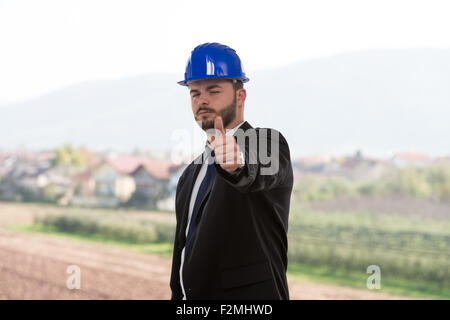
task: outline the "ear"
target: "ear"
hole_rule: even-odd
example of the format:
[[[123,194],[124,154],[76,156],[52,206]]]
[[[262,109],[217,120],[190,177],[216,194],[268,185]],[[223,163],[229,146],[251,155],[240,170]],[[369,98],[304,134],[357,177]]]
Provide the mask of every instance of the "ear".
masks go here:
[[[243,89],[240,89],[236,92],[237,96],[236,98],[238,107],[239,106],[243,106],[246,99],[246,92],[245,88],[241,88]]]

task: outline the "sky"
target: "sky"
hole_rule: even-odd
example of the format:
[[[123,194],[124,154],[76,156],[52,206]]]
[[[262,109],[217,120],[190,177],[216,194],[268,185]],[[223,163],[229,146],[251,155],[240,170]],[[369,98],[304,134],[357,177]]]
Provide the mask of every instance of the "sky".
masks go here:
[[[329,56],[340,53],[381,48],[450,48],[450,18],[450,2],[429,0],[415,1],[384,0],[370,1],[357,0],[271,1],[172,1],[54,0],[29,1],[21,0],[0,0],[0,104],[25,100],[53,91],[65,86],[89,80],[112,79],[148,73],[178,73],[181,80],[189,53],[199,44],[206,42],[218,42],[234,47],[242,60],[246,73],[288,65],[295,62]]]

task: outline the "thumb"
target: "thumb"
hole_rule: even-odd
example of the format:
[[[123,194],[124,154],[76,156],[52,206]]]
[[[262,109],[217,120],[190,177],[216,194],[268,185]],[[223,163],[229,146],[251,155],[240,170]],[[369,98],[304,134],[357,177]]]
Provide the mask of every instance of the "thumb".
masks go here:
[[[224,131],[223,121],[221,117],[219,116],[218,115],[215,119],[215,121],[214,128],[220,132],[224,137],[225,134],[225,129]]]

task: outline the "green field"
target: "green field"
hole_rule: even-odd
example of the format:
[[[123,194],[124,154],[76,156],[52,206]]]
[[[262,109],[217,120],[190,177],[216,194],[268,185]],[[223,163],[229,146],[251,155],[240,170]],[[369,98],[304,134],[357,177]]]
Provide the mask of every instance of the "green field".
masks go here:
[[[383,292],[422,298],[450,299],[450,220],[443,218],[425,217],[421,215],[403,215],[363,211],[355,212],[323,211],[297,206],[291,209],[289,227],[288,276],[321,282],[345,285],[366,289],[366,281],[370,274],[366,273],[368,265],[378,265],[381,271],[381,287]],[[172,247],[175,225],[170,223],[164,223],[113,213],[93,213],[88,210],[66,214],[49,215],[35,219],[33,226],[15,226],[16,230],[69,236],[78,240],[99,241],[122,246],[142,252],[159,254],[170,258],[172,254]]]
[[[368,276],[366,272],[368,266],[375,265],[380,266],[381,276],[381,285],[384,291],[406,294],[444,298],[450,298],[450,221],[443,219],[426,218],[422,216],[364,212],[326,212],[297,207],[291,211],[289,230],[289,261],[293,266],[292,271],[298,270],[305,274],[317,275],[361,287],[365,287]]]

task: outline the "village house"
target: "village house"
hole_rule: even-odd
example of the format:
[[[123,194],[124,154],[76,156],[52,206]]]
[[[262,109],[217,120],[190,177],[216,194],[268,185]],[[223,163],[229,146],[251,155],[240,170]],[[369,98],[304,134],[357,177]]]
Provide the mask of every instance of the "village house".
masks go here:
[[[18,199],[26,201],[37,201],[41,200],[48,201],[52,201],[62,197],[72,189],[72,182],[63,168],[55,168],[51,167],[48,161],[42,162],[32,162],[19,158],[14,161],[7,172],[3,175],[0,187],[0,193],[3,199]]]
[[[17,156],[13,154],[5,152],[4,152],[0,154],[0,179],[8,173],[12,168],[14,164],[17,160]]]
[[[136,191],[140,192],[145,195],[149,197],[156,196],[165,193],[167,189],[170,176],[169,170],[172,165],[172,163],[168,161],[160,160],[152,160],[148,159],[141,162],[141,163],[131,174],[134,179],[136,187]]]
[[[162,160],[155,160],[144,157],[140,157],[128,155],[108,155],[99,163],[93,168],[74,176],[75,186],[75,193],[70,202],[71,205],[90,206],[113,207],[126,204],[137,193],[142,197],[149,199],[154,198],[163,197],[168,194],[167,188],[170,177],[169,169],[173,166],[170,162]]]
[[[95,180],[93,174],[93,169],[88,169],[75,175],[72,178],[75,187],[74,190],[74,194],[78,196],[87,197],[93,197],[95,194]]]
[[[162,199],[157,202],[157,207],[159,210],[170,211],[175,211],[175,204],[176,190],[179,179],[185,169],[189,165],[185,164],[180,164],[178,165],[174,165],[169,168],[169,174],[170,176],[167,185],[168,196]]]
[[[412,166],[421,167],[427,166],[433,163],[433,159],[430,157],[424,154],[418,153],[398,153],[393,156],[391,160],[392,163],[395,167],[400,168],[408,166]]]
[[[119,156],[117,157],[106,157],[93,171],[93,178],[95,182],[95,196],[98,205],[108,207],[114,207],[129,200],[136,188],[135,182],[131,174],[138,167],[140,162],[137,158],[130,156]]]
[[[294,181],[299,181],[304,175],[311,174],[325,178],[331,176],[340,176],[355,181],[370,181],[378,178],[390,172],[392,166],[390,161],[377,160],[364,157],[358,149],[353,156],[348,156],[337,158],[323,155],[304,157],[298,159],[297,161],[293,162],[294,172]]]
[[[382,161],[374,159],[359,157],[346,157],[340,163],[342,175],[349,179],[354,181],[365,182],[372,181],[380,178],[390,172],[392,166],[389,161]]]

